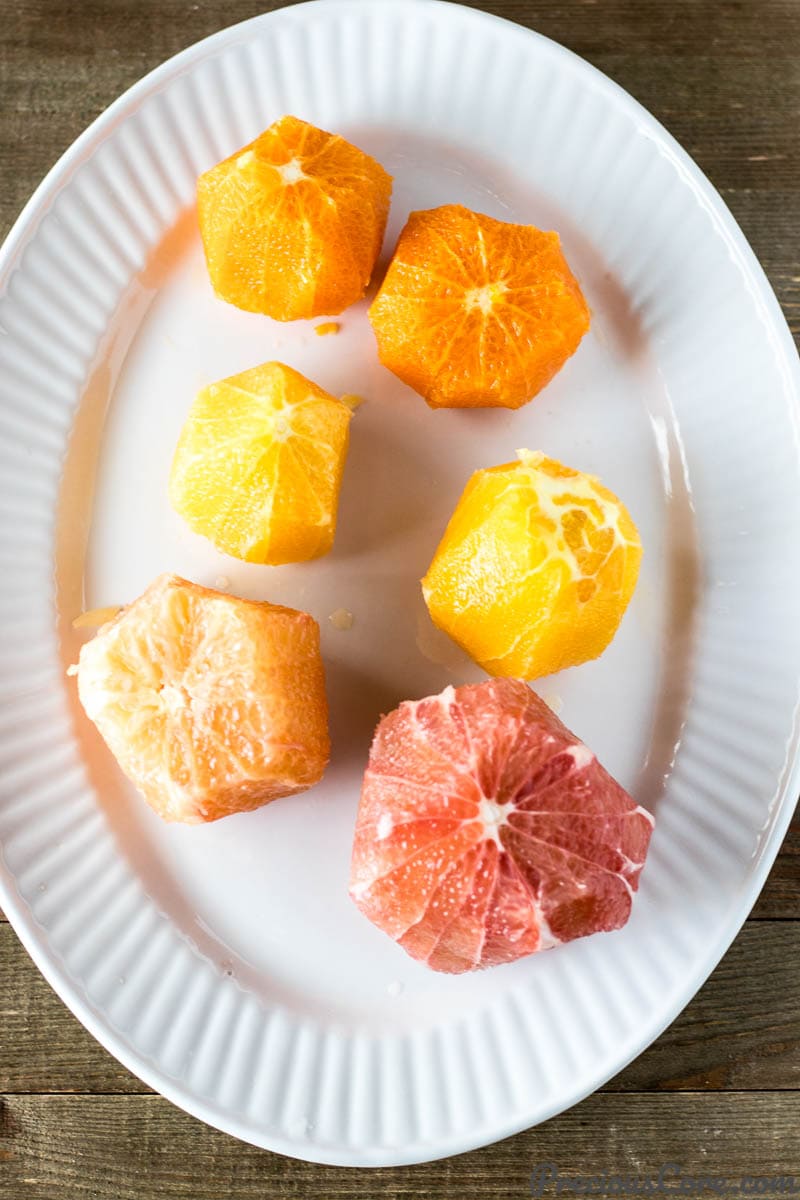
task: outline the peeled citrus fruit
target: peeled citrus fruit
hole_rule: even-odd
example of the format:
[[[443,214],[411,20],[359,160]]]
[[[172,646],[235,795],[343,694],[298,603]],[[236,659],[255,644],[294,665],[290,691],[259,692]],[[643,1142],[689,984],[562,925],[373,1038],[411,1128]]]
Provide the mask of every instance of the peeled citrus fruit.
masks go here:
[[[381,248],[391,197],[391,178],[377,161],[341,137],[326,132],[292,116],[284,116],[246,146],[199,177],[197,190],[199,222],[210,278],[217,295],[240,308],[269,315],[283,321],[338,313],[363,296]]]
[[[220,551],[250,562],[275,564],[304,561],[327,553],[333,544],[339,491],[348,444],[352,409],[286,365],[270,362],[208,386],[197,395],[181,433],[173,461],[169,485],[170,502],[195,532],[208,537]]]
[[[430,407],[521,407],[545,386],[577,348],[590,323],[588,307],[562,253],[558,235],[529,226],[501,222],[458,205],[448,205],[411,214],[401,234],[383,283],[369,311],[381,362],[426,399]]]
[[[642,551],[638,532],[623,504],[594,477],[561,465],[539,453],[519,451],[520,461],[477,471],[468,481],[422,583],[424,597],[434,623],[451,637],[490,674],[531,679],[598,657],[612,640],[635,588]]]
[[[461,687],[415,702],[404,702],[380,722],[373,740],[358,813],[351,866],[351,895],[360,910],[410,954],[437,971],[456,973],[506,962],[594,932],[619,928],[627,922],[654,821],[608,774],[593,755],[525,684],[515,680],[493,680]]]
[[[329,756],[328,716],[317,623],[308,614],[264,602],[252,602],[207,589],[171,575],[162,575],[82,647],[77,670],[80,701],[122,768],[155,811],[168,821],[199,823],[258,807],[272,800],[306,790],[321,778]]]

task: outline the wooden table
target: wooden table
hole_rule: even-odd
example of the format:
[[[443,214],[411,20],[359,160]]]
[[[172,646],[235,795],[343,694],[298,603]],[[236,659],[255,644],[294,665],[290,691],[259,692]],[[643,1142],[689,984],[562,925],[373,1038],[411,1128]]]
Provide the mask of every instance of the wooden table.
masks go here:
[[[797,819],[753,915],[706,986],[665,1035],[599,1093],[544,1125],[485,1150],[430,1165],[368,1173],[310,1166],[254,1149],[202,1125],[148,1090],[94,1043],[40,978],[7,923],[0,920],[0,1199],[5,1200],[184,1197],[196,1200],[284,1197],[524,1197],[534,1163],[551,1161],[576,1174],[656,1171],[666,1161],[682,1163],[689,1172],[724,1176],[795,1174],[800,1181],[800,826]],[[498,0],[481,6],[552,36],[594,63],[644,103],[690,151],[723,195],[765,267],[796,335],[800,329],[800,173],[797,133],[800,110],[800,0]],[[259,0],[84,0],[2,0],[0,7],[0,233],[4,234],[36,183],[77,134],[125,88],[172,53],[225,25],[279,5]]]

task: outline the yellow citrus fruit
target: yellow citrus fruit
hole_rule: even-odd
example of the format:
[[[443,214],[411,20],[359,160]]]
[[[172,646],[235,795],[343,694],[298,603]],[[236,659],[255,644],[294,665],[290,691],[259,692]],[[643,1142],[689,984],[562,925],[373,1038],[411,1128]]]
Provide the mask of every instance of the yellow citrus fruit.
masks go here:
[[[412,213],[401,233],[385,278],[369,312],[382,364],[424,397],[431,407],[520,407],[541,390],[573,354],[590,325],[589,309],[562,252],[558,235],[529,226],[502,222],[457,204]]]
[[[613,638],[635,588],[642,551],[638,531],[623,504],[594,477],[561,465],[539,453],[519,451],[519,461],[475,472],[465,488],[422,583],[424,597],[435,624],[451,636],[490,675],[533,679],[600,656]]]
[[[207,589],[171,575],[162,575],[82,647],[77,672],[80,701],[122,768],[156,812],[168,821],[203,822],[260,806],[276,798],[305,790],[320,780],[329,757],[328,714],[317,623],[308,614],[263,602],[253,602]]]
[[[389,208],[392,180],[377,161],[341,137],[326,132],[292,116],[284,116],[248,145],[200,176],[197,189],[199,222],[210,278],[217,295],[236,306],[284,321],[338,313],[363,296],[381,248]]]
[[[169,493],[172,505],[194,531],[210,539],[218,549],[248,562],[276,564],[304,561],[327,553],[333,544],[339,490],[347,450],[352,409],[289,367],[272,361],[206,387],[196,397],[180,435],[171,470]]]

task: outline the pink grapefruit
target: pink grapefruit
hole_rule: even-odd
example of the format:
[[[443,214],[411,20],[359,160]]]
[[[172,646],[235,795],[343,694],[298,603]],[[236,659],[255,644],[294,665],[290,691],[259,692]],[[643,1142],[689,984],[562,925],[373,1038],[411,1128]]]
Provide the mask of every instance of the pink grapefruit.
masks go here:
[[[381,720],[373,740],[356,824],[351,871],[351,895],[360,910],[415,958],[437,971],[456,973],[506,962],[591,933],[619,928],[627,921],[653,827],[653,817],[639,806],[531,689],[517,680],[495,679],[479,684],[446,689],[439,695],[403,704]]]

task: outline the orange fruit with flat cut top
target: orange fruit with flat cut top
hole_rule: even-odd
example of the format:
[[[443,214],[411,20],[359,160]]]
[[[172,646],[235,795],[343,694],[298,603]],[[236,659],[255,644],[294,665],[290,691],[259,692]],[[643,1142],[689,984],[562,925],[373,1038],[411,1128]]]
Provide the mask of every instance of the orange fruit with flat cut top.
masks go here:
[[[348,444],[352,408],[283,363],[269,362],[209,385],[198,394],[187,417],[175,452],[169,484],[170,501],[194,531],[210,539],[219,550],[249,562],[276,564],[304,561],[328,553],[334,540],[339,492]]]
[[[573,354],[590,325],[589,310],[578,283],[563,256],[558,235],[529,226],[502,222],[459,205],[448,205],[411,214],[402,232],[385,278],[369,312],[382,364],[425,398],[431,407],[521,407],[542,389]]]
[[[265,602],[250,601],[202,587],[172,575],[161,575],[133,603],[124,608],[82,647],[76,672],[81,703],[122,768],[154,810],[168,821],[199,823],[259,807],[279,797],[300,793],[320,781],[329,757],[328,715],[317,622],[306,613]]]
[[[240,308],[284,321],[338,314],[364,295],[382,244],[389,207],[392,179],[376,160],[340,136],[329,133],[292,116],[282,117],[248,145],[200,176],[197,188],[199,222],[210,278],[217,295]]]
[[[477,471],[468,481],[421,585],[433,621],[491,675],[533,679],[598,657],[613,639],[637,583],[642,550],[639,534],[624,504],[595,478],[530,451],[520,450],[519,461]]]

